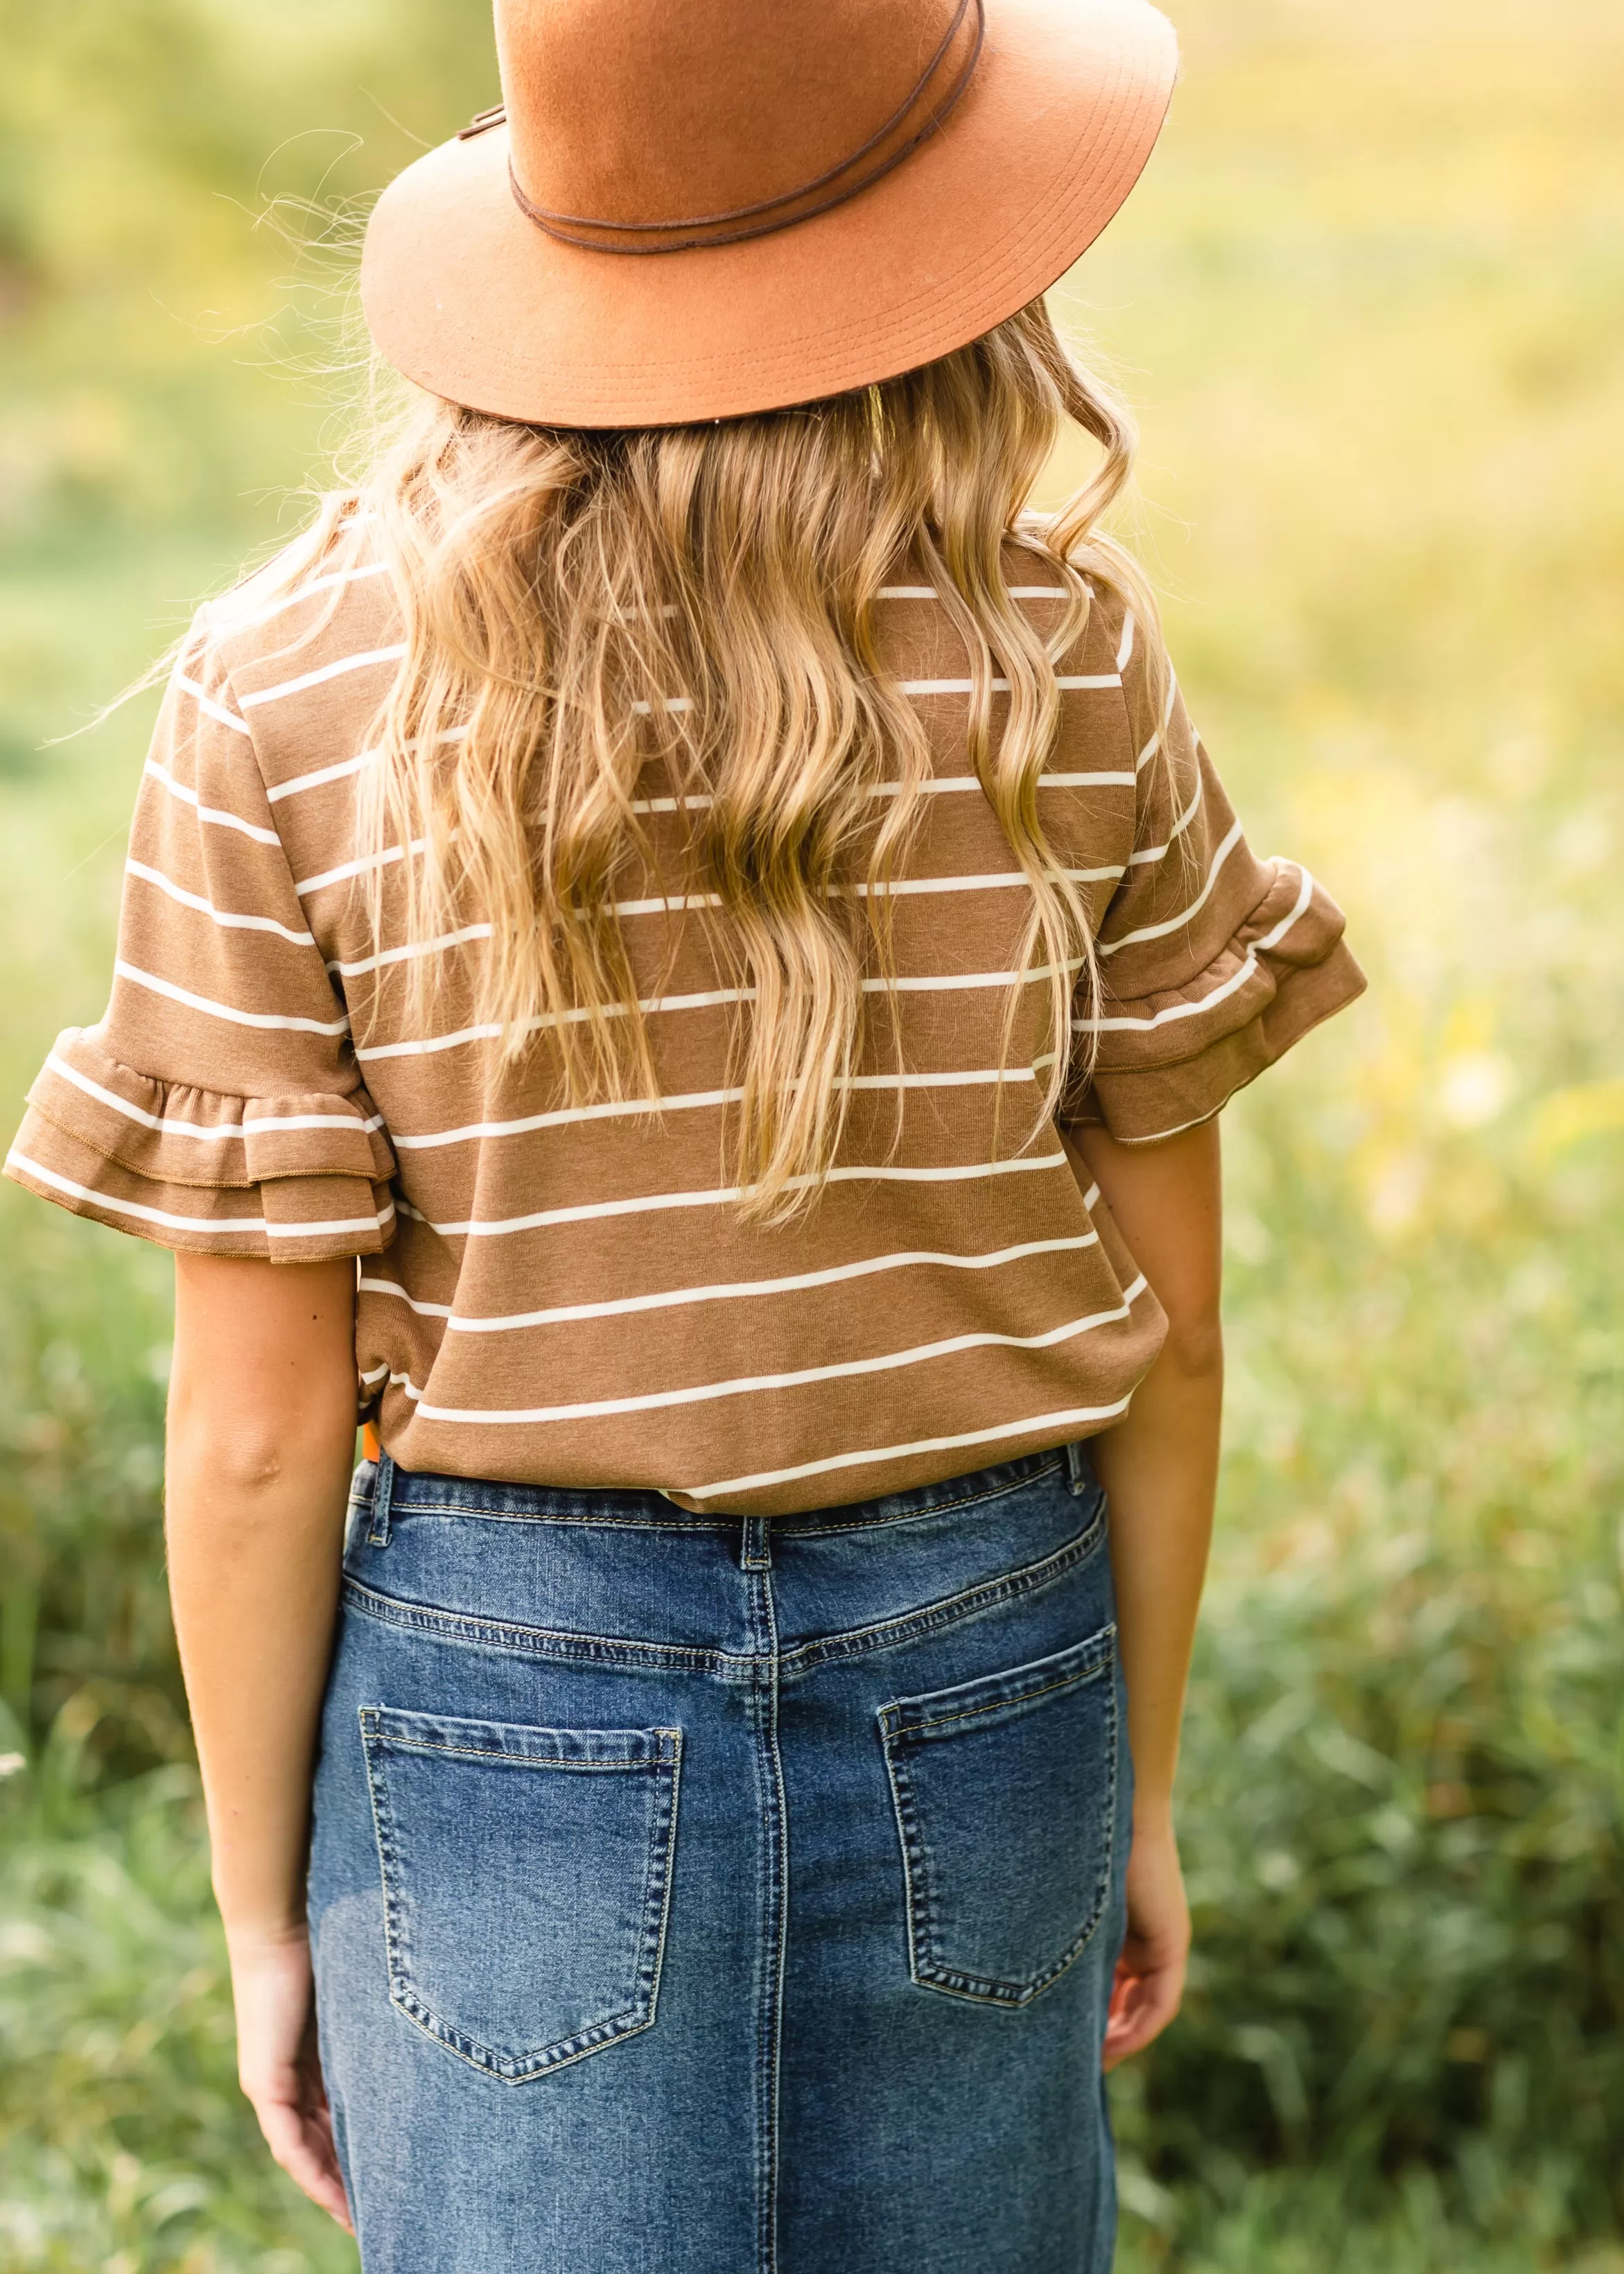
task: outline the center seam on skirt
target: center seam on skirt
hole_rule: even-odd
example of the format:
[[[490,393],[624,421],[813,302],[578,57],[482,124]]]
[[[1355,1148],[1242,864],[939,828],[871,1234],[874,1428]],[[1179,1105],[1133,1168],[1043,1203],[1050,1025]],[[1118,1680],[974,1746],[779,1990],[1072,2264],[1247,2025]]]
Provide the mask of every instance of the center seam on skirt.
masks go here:
[[[788,1925],[787,1811],[778,1740],[779,1650],[771,1570],[758,1568],[746,1572],[756,1668],[750,1701],[763,1847],[757,1959],[756,2207],[756,2274],[776,2274],[778,2167],[778,2114],[783,1999]]]

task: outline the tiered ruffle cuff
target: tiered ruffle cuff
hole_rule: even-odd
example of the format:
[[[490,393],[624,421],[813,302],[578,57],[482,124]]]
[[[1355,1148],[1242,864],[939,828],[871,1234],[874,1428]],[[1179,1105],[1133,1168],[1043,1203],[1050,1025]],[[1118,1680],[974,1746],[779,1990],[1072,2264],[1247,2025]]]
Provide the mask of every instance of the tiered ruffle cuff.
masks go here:
[[[1102,964],[1103,998],[1095,1018],[1083,1020],[1078,1038],[1083,1064],[1090,1040],[1097,1043],[1090,1084],[1073,1118],[1100,1124],[1123,1142],[1147,1142],[1209,1118],[1239,1089],[1275,1061],[1309,1030],[1356,998],[1365,989],[1365,976],[1342,938],[1344,917],[1335,901],[1296,863],[1279,862],[1267,890],[1211,964],[1177,985],[1124,998],[1113,995],[1111,963]]]
[[[380,1252],[393,1237],[395,1219],[389,1183],[395,1164],[379,1116],[365,1093],[244,1097],[154,1081],[107,1057],[93,1030],[69,1029],[61,1035],[29,1094],[28,1110],[4,1168],[16,1181],[75,1212],[176,1249],[289,1261],[319,1261]]]

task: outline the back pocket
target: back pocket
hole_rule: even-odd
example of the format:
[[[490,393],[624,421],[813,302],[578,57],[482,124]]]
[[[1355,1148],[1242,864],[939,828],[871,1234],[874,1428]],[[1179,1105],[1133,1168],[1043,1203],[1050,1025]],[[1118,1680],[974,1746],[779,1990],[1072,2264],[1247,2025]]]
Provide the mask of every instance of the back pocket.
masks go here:
[[[1015,2008],[1026,2005],[1067,1969],[1086,1946],[1103,1912],[1111,1875],[1118,1741],[1114,1625],[1083,1642],[1033,1664],[933,1694],[895,1700],[878,1715],[900,1837],[912,1977],[923,1987]]]
[[[680,1755],[679,1730],[559,1729],[450,1718],[374,1706],[359,1713],[381,1864],[391,2001],[407,2018],[460,2058],[497,2077],[517,2083],[605,2048],[654,2022],[668,1909]]]

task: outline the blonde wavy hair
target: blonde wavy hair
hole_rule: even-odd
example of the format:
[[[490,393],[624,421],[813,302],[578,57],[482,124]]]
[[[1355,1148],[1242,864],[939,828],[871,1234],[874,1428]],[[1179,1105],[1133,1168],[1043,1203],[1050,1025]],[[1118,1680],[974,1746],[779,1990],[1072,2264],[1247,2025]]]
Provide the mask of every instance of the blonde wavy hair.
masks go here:
[[[376,761],[362,776],[358,820],[370,921],[381,940],[386,893],[404,917],[404,984],[416,1013],[432,1011],[453,937],[490,927],[474,973],[474,1019],[494,1028],[509,1059],[543,1042],[555,1052],[568,1102],[658,1100],[660,1081],[616,904],[650,858],[643,814],[651,778],[690,819],[685,903],[700,910],[741,990],[730,1171],[747,1214],[776,1221],[809,1205],[837,1154],[870,1017],[895,1019],[888,888],[919,820],[930,759],[922,724],[881,658],[876,602],[903,566],[934,585],[971,659],[967,754],[1030,889],[1024,968],[1047,983],[1052,1034],[1047,1107],[1052,1112],[1067,1079],[1073,988],[1096,980],[1089,913],[1047,841],[1036,788],[1058,721],[1057,665],[1086,624],[1092,576],[1122,587],[1147,626],[1154,608],[1132,561],[1095,526],[1129,478],[1136,437],[1129,413],[1071,357],[1040,299],[954,354],[859,392],[771,413],[658,430],[575,431],[514,423],[421,395],[382,445],[359,492],[331,500],[314,543],[329,547],[364,516],[389,567],[404,614],[405,659],[375,725]],[[1068,419],[1101,447],[1094,475],[1049,519],[1026,513],[1027,499]],[[1045,638],[1011,601],[1005,576],[1011,541],[1065,588],[1067,603]],[[992,730],[994,678],[1010,689],[1002,732]]]

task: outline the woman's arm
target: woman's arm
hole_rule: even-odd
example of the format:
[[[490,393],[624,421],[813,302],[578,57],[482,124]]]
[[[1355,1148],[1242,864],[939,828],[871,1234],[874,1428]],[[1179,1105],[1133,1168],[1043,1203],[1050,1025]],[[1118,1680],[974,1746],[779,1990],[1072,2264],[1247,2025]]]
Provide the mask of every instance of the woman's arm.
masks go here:
[[[1110,1503],[1111,1551],[1135,1786],[1126,1932],[1104,2050],[1108,2067],[1141,2049],[1175,2016],[1182,1996],[1191,1931],[1172,1822],[1172,1790],[1190,1657],[1208,1552],[1218,1461],[1222,1386],[1220,1141],[1216,1119],[1151,1145],[1122,1146],[1095,1126],[1074,1134],[1117,1226],[1169,1318],[1167,1342],[1122,1422],[1093,1441],[1090,1449]]]
[[[354,1265],[349,1261],[300,1265],[183,1254],[177,1256],[176,1337],[169,1407],[166,1523],[171,1597],[207,1802],[215,1892],[226,1928],[237,2018],[239,2075],[277,2161],[342,2224],[350,2225],[315,2051],[304,1887],[312,1771],[338,1595],[342,1529],[355,1437]]]

